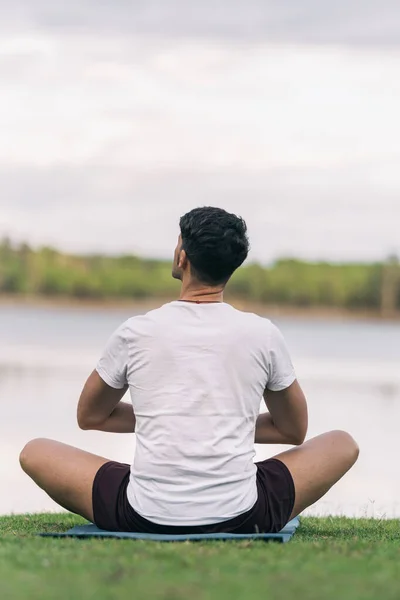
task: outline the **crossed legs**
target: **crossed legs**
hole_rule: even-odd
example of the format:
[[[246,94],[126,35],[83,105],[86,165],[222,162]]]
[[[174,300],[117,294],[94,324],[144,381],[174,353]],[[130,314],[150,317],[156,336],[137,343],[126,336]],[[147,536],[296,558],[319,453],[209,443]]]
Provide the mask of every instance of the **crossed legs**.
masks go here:
[[[65,444],[47,439],[36,439],[29,442],[22,451],[20,457],[21,467],[33,480],[40,487],[57,503],[66,509],[93,521],[92,487],[95,476],[99,468],[109,460]],[[297,447],[284,452],[274,457],[285,463],[293,477],[295,488],[295,502],[292,517],[301,513],[304,509],[317,501],[353,466],[358,456],[358,446],[350,435],[342,431],[332,431],[314,438]]]
[[[352,437],[346,432],[338,430],[328,432],[311,439],[303,444],[275,456],[287,466],[293,478],[295,489],[295,502],[291,517],[293,518],[301,513],[304,509],[313,504],[329,491],[332,486],[344,476],[357,460],[359,452],[358,446]]]
[[[20,464],[25,473],[57,503],[67,510],[78,514],[93,522],[92,488],[95,476],[100,467],[110,460],[62,443],[48,439],[34,439],[26,444],[20,455]]]

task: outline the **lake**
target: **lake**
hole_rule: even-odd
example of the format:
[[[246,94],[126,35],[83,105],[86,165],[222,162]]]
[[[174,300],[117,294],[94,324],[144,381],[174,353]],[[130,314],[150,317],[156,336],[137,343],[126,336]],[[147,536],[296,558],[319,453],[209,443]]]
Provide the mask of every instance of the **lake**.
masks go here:
[[[340,514],[352,516],[400,517],[400,471],[397,460],[398,429],[400,424],[400,323],[394,322],[284,318],[273,318],[285,336],[293,357],[298,377],[307,395],[310,417],[308,438],[331,429],[344,429],[350,432],[359,443],[361,451],[358,463],[322,500],[308,510],[309,514]],[[50,437],[117,460],[131,462],[134,450],[134,436],[80,431],[76,423],[76,404],[84,382],[93,368],[108,337],[117,326],[132,314],[126,309],[11,306],[0,306],[0,401],[2,416],[0,423],[0,481],[2,492],[0,499],[0,514],[59,510],[56,504],[37,488],[20,469],[18,461],[19,451],[28,440],[35,437]],[[283,448],[276,446],[257,446],[257,459],[268,458]]]

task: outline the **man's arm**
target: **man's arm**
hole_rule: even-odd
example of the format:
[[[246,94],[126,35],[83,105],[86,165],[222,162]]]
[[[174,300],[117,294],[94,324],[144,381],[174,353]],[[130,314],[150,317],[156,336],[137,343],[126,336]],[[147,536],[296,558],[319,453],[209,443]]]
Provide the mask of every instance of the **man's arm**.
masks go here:
[[[78,403],[77,414],[77,420],[80,428],[86,430],[94,430],[118,433],[134,433],[136,421],[134,414],[132,405],[121,401],[129,386],[118,389],[111,387],[103,381],[97,371],[93,371],[89,377],[83,389]]]
[[[264,444],[284,444],[299,445],[303,443],[307,432],[308,424],[308,412],[305,396],[297,380],[296,380],[287,388],[280,391],[273,391],[266,389],[264,393],[264,399],[269,412],[259,415],[256,424],[255,439],[255,443]]]

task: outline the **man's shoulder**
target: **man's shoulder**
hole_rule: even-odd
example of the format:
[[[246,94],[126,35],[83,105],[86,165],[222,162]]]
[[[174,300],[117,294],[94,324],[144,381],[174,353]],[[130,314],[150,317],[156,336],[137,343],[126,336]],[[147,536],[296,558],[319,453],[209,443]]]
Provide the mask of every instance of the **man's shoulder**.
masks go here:
[[[145,331],[151,332],[155,326],[158,331],[159,326],[166,327],[170,326],[179,315],[181,306],[176,302],[169,302],[160,306],[145,313],[133,316],[127,320],[123,325],[126,331],[141,333]],[[223,311],[219,314],[221,318],[220,323],[226,325],[233,325],[237,328],[249,332],[259,333],[264,337],[270,333],[275,326],[268,317],[262,316],[253,312],[248,312],[235,307],[228,303],[224,303]]]
[[[271,321],[268,317],[262,316],[256,313],[243,310],[236,308],[232,306],[233,313],[236,317],[244,322],[251,323],[257,326],[265,328],[269,328],[273,325]]]
[[[135,315],[129,318],[125,321],[123,325],[126,329],[130,330],[134,330],[136,327],[140,327],[140,325],[154,323],[166,318],[170,308],[170,303],[168,303],[156,308],[141,314]]]
[[[270,336],[275,326],[268,317],[262,316],[253,312],[249,312],[232,307],[233,310],[232,317],[241,328],[247,332],[252,333],[256,336],[261,336],[264,340],[266,336]]]

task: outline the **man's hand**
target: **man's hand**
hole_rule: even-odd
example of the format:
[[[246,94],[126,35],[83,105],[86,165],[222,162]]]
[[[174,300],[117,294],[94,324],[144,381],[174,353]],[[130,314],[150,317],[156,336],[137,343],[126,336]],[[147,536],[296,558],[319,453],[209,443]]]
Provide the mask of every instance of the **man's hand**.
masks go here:
[[[136,421],[134,414],[132,405],[121,401],[128,388],[128,385],[121,389],[112,388],[103,381],[97,371],[93,371],[89,377],[83,389],[78,403],[77,414],[78,425],[81,429],[88,430],[94,430],[119,433],[134,433]]]

